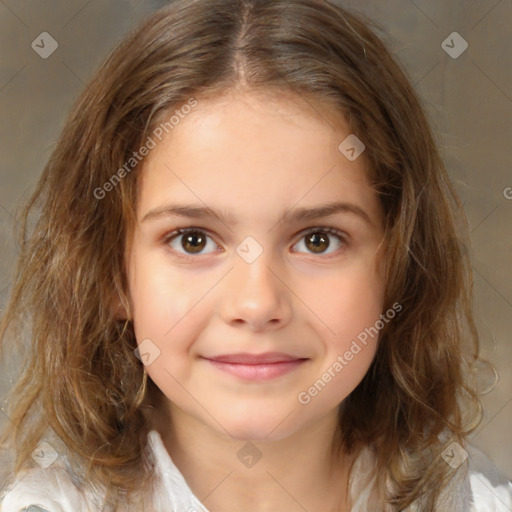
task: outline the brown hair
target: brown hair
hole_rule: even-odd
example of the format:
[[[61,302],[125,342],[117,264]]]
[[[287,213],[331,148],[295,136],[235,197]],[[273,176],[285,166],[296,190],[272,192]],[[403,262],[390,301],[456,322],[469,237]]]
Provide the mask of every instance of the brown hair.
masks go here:
[[[98,200],[98,192],[144,143],[158,121],[192,97],[200,99],[238,86],[254,91],[292,91],[321,105],[332,105],[366,147],[367,176],[383,204],[388,261],[384,310],[399,301],[404,310],[381,331],[378,351],[367,374],[339,409],[343,447],[356,452],[366,445],[376,446],[378,484],[393,509],[400,510],[420,498],[423,511],[432,511],[450,470],[440,455],[446,444],[440,435],[449,431],[449,438],[462,444],[481,420],[481,403],[469,377],[479,359],[479,343],[472,310],[472,279],[465,217],[438,151],[425,110],[402,69],[377,33],[382,28],[363,16],[349,12],[331,0],[176,0],[150,17],[122,41],[101,66],[76,103],[22,218],[21,252],[10,302],[1,324],[2,349],[9,329],[16,344],[22,344],[22,325],[30,325],[30,345],[23,372],[10,394],[11,405],[2,440],[25,438],[16,455],[16,472],[30,461],[30,455],[50,425],[74,456],[88,463],[87,479],[108,483],[110,500],[118,489],[133,492],[141,488],[141,471],[149,473],[144,454],[149,426],[146,415],[160,392],[135,356],[136,341],[131,323],[117,320],[113,306],[117,297],[129,309],[123,254],[135,214],[138,164],[128,171]],[[28,229],[29,215],[37,205],[41,211],[32,229]]]

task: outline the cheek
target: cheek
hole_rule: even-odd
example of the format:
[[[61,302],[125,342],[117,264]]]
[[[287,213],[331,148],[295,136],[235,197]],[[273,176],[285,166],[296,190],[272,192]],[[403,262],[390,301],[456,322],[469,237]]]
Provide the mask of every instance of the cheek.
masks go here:
[[[143,256],[135,253],[132,260],[132,271],[130,277],[130,294],[133,307],[133,317],[137,338],[153,336],[163,341],[171,338],[175,330],[183,329],[183,321],[190,315],[194,316],[194,308],[208,290],[208,280],[188,275],[186,269],[172,268],[161,253],[151,257],[147,255]]]
[[[155,354],[146,366],[147,373],[158,386],[169,396],[175,397],[183,391],[179,383],[186,383],[190,378],[193,367],[190,363],[195,356],[193,348],[211,314],[212,304],[208,299],[208,291],[214,287],[219,277],[205,274],[202,278],[191,277],[185,268],[170,268],[164,257],[158,256],[150,258],[146,255],[142,257],[135,253],[132,259],[133,271],[130,276],[130,291],[133,310],[133,326],[140,354],[144,350],[143,342],[151,354]]]
[[[190,309],[186,294],[178,292],[180,284],[160,262],[142,257],[135,251],[132,256],[129,284],[133,315],[132,319],[135,335],[141,356],[145,353],[149,355],[149,361],[144,359],[147,373],[158,385],[166,383],[164,387],[169,385],[173,380],[171,376],[176,375],[180,367],[184,367],[183,362],[187,354],[187,346],[180,342],[179,331],[187,326],[187,313]]]
[[[316,403],[315,407],[328,407],[340,402],[351,393],[364,377],[368,370],[376,353],[381,325],[380,318],[383,311],[384,283],[375,270],[375,261],[369,258],[359,260],[349,267],[343,269],[329,280],[324,282],[322,287],[323,293],[316,292],[317,302],[311,309],[320,312],[315,322],[323,332],[322,340],[324,353],[316,374],[304,396],[306,402],[309,398]]]
[[[345,351],[350,344],[351,340],[356,338],[360,333],[374,325],[382,312],[384,293],[383,282],[372,267],[371,262],[363,260],[355,264],[342,268],[339,272],[333,273],[321,280],[316,279],[304,289],[303,296],[308,298],[306,304],[313,315],[309,318],[323,331],[327,349],[331,348],[338,351]]]

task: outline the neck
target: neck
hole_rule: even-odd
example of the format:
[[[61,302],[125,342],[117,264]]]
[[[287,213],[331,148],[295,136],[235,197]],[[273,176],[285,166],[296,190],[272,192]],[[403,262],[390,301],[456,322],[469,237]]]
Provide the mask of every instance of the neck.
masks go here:
[[[237,511],[253,512],[321,510],[328,512],[350,511],[348,500],[348,473],[355,456],[346,454],[340,449],[338,419],[337,412],[333,411],[284,439],[249,442],[230,438],[187,415],[174,407],[170,414],[156,426],[169,453],[193,492],[211,512],[232,512]]]

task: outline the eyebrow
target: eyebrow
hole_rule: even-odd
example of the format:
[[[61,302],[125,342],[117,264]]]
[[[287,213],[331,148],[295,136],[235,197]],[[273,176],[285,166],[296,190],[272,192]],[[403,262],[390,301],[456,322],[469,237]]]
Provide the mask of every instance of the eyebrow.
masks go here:
[[[325,217],[339,213],[351,214],[357,216],[369,225],[374,227],[374,224],[367,212],[357,205],[349,202],[336,201],[313,207],[299,207],[286,210],[280,216],[280,223],[288,222],[291,223],[297,223],[301,221],[316,219]],[[145,214],[141,222],[146,222],[172,216],[184,217],[198,219],[212,217],[225,224],[236,224],[232,216],[226,212],[205,206],[200,206],[185,204],[170,204],[151,210]]]

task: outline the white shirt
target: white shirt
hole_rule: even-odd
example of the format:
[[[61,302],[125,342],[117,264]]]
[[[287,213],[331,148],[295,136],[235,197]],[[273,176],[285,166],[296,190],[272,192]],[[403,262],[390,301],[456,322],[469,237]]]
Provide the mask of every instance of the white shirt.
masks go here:
[[[20,474],[3,492],[4,496],[0,504],[0,512],[99,512],[101,508],[100,504],[104,496],[101,490],[91,491],[80,491],[68,469],[53,465],[45,469],[37,467]],[[485,454],[472,445],[468,445],[469,470],[465,479],[446,491],[446,495],[453,500],[446,504],[446,510],[453,512],[512,512],[512,482],[501,476],[494,465]],[[148,447],[155,462],[155,493],[153,498],[148,498],[153,503],[140,503],[130,510],[141,512],[209,512],[191,490],[169,455],[158,432],[152,429],[148,436]],[[371,500],[374,478],[369,476],[374,465],[372,450],[364,449],[356,461],[350,487],[353,506],[350,512],[362,512],[377,511]],[[411,505],[406,512],[420,511],[417,506]]]

